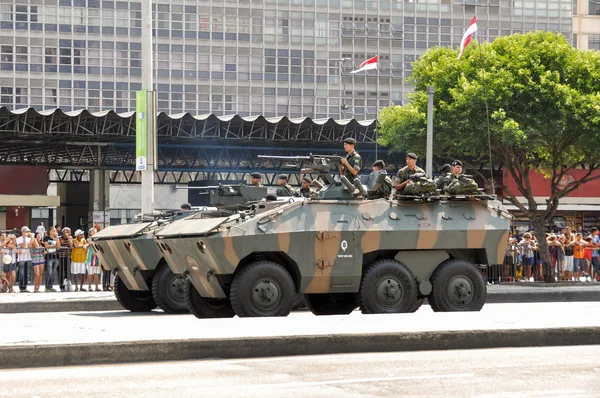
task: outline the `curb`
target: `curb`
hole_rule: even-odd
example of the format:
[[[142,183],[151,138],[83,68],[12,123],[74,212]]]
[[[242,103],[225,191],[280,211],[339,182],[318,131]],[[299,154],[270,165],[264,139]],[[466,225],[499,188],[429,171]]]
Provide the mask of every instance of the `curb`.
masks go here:
[[[99,311],[106,311],[123,310],[123,307],[120,306],[116,299],[103,300],[77,300],[61,301],[4,303],[0,304],[0,314],[3,313],[24,313],[47,312],[77,312],[82,311],[86,312]]]
[[[0,314],[5,313],[23,313],[46,312],[76,312],[113,311],[124,310],[118,303],[116,299],[110,298],[111,299],[87,300],[64,300],[35,302],[5,303],[0,303]],[[564,291],[550,291],[537,288],[535,292],[488,292],[486,300],[486,303],[523,303],[546,302],[600,302],[600,289],[596,290]]]
[[[567,346],[596,344],[600,338],[600,327],[574,327],[570,328],[449,331],[391,333],[360,335],[331,335],[222,339],[204,339],[74,344],[34,345],[5,346],[0,348],[0,369],[91,365],[167,361],[223,359],[356,353],[495,348],[515,347]]]

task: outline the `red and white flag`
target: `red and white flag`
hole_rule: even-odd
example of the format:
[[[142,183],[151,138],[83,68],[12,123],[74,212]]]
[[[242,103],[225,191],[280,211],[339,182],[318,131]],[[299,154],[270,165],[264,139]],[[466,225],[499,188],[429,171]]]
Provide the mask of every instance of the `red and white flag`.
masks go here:
[[[349,72],[353,74],[363,71],[377,69],[377,56],[374,56],[360,64],[359,69]]]
[[[464,50],[471,40],[473,35],[477,30],[476,16],[474,16],[471,21],[468,28],[467,29],[462,38],[460,46],[460,54],[459,52],[458,58],[460,58],[464,51]]]

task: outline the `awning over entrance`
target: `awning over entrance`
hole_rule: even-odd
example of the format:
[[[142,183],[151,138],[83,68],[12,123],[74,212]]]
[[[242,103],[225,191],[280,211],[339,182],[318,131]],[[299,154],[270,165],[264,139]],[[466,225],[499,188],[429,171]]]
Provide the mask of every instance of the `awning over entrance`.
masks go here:
[[[581,212],[600,211],[600,205],[586,204],[559,204],[558,211],[583,211]],[[519,209],[515,206],[511,204],[505,204],[506,209],[509,211],[518,211]],[[547,205],[543,204],[539,204],[537,210],[542,211],[546,210]],[[524,206],[525,208],[529,208],[525,203]]]
[[[13,206],[36,207],[55,207],[60,206],[60,196],[34,195],[0,195],[0,206]]]

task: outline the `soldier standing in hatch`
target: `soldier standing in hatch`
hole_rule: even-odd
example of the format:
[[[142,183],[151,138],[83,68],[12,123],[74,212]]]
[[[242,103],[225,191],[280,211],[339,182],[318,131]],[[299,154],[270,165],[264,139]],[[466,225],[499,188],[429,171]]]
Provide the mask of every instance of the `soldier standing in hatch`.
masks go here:
[[[352,183],[360,170],[362,165],[362,160],[359,154],[355,150],[356,139],[351,138],[347,138],[343,141],[344,145],[344,149],[347,154],[346,157],[341,157],[340,174],[346,177]]]
[[[444,164],[441,169],[442,174],[435,179],[436,188],[442,190],[443,190],[445,177],[452,173],[452,169],[450,164]]]
[[[288,184],[288,176],[284,174],[280,174],[278,177],[278,181],[277,182],[279,186],[278,187],[276,191],[276,195],[279,197],[289,197],[293,196],[294,192],[293,188]]]
[[[303,178],[301,182],[301,188],[298,189],[294,194],[295,197],[302,197],[310,199],[312,199],[316,198],[316,192],[310,189],[311,179],[308,177],[303,177]]]
[[[452,172],[446,175],[443,180],[443,192],[447,192],[449,186],[454,180],[458,180],[458,177],[462,172],[463,163],[459,160],[454,160],[452,163]]]
[[[415,164],[418,158],[416,154],[412,153],[407,153],[405,160],[407,165],[399,170],[397,174],[396,184],[395,186],[397,194],[401,194],[404,189],[408,184],[413,183],[409,176],[419,173],[424,173],[426,172]]]
[[[262,186],[261,181],[262,176],[261,174],[257,172],[253,172],[252,174],[251,172],[251,186],[259,188],[263,187],[263,184]]]
[[[392,182],[390,178],[387,174],[383,160],[378,160],[372,164],[372,174],[377,173],[378,175],[372,187],[369,187],[369,191],[367,193],[367,199],[371,200],[383,198],[388,199],[391,193],[392,187]]]

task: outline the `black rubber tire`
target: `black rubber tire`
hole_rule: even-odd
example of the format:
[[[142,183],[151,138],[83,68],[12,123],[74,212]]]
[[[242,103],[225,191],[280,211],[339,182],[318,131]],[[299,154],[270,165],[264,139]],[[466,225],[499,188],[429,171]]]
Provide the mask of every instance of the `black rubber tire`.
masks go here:
[[[361,310],[363,314],[400,313],[407,313],[416,311],[418,298],[418,290],[415,278],[408,268],[404,265],[396,260],[385,259],[379,260],[368,266],[364,274],[360,290]],[[391,284],[386,290],[390,288],[401,295],[398,302],[387,305],[378,298],[377,288],[381,282]]]
[[[185,281],[184,290],[185,301],[188,311],[199,319],[214,318],[231,318],[236,315],[231,306],[230,300],[226,298],[220,299],[205,298],[201,296],[189,279]]]
[[[296,294],[296,295],[292,308],[293,312],[294,311],[306,308],[306,304],[304,300],[304,295],[302,294]]]
[[[230,293],[231,304],[236,314],[240,317],[265,317],[286,316],[290,313],[296,297],[295,285],[289,273],[283,267],[276,263],[268,261],[259,261],[246,266],[235,276],[231,286]],[[278,296],[273,306],[269,308],[261,308],[255,303],[254,299],[255,293],[258,293],[257,283],[264,283],[264,287],[271,289],[271,286],[278,291]]]
[[[461,260],[449,260],[439,265],[430,279],[433,287],[432,293],[428,297],[429,304],[434,312],[480,311],[485,303],[487,294],[484,279],[480,272],[474,264]],[[465,290],[470,297],[461,304],[459,297],[449,297],[450,283],[457,278],[461,278],[468,283]],[[460,285],[460,280],[456,282]]]
[[[158,307],[166,313],[174,314],[183,313],[188,313],[188,308],[185,301],[184,290],[185,277],[182,275],[174,274],[170,268],[165,264],[158,267],[153,278],[152,285],[152,296]]]
[[[304,294],[305,302],[309,310],[315,315],[321,316],[324,315],[347,315],[353,312],[358,306],[357,295],[354,293],[327,293],[323,294]]]
[[[148,312],[156,308],[157,306],[152,296],[152,291],[135,291],[129,290],[125,284],[120,279],[119,275],[116,275],[114,282],[114,292],[117,300],[122,307],[132,312]]]

